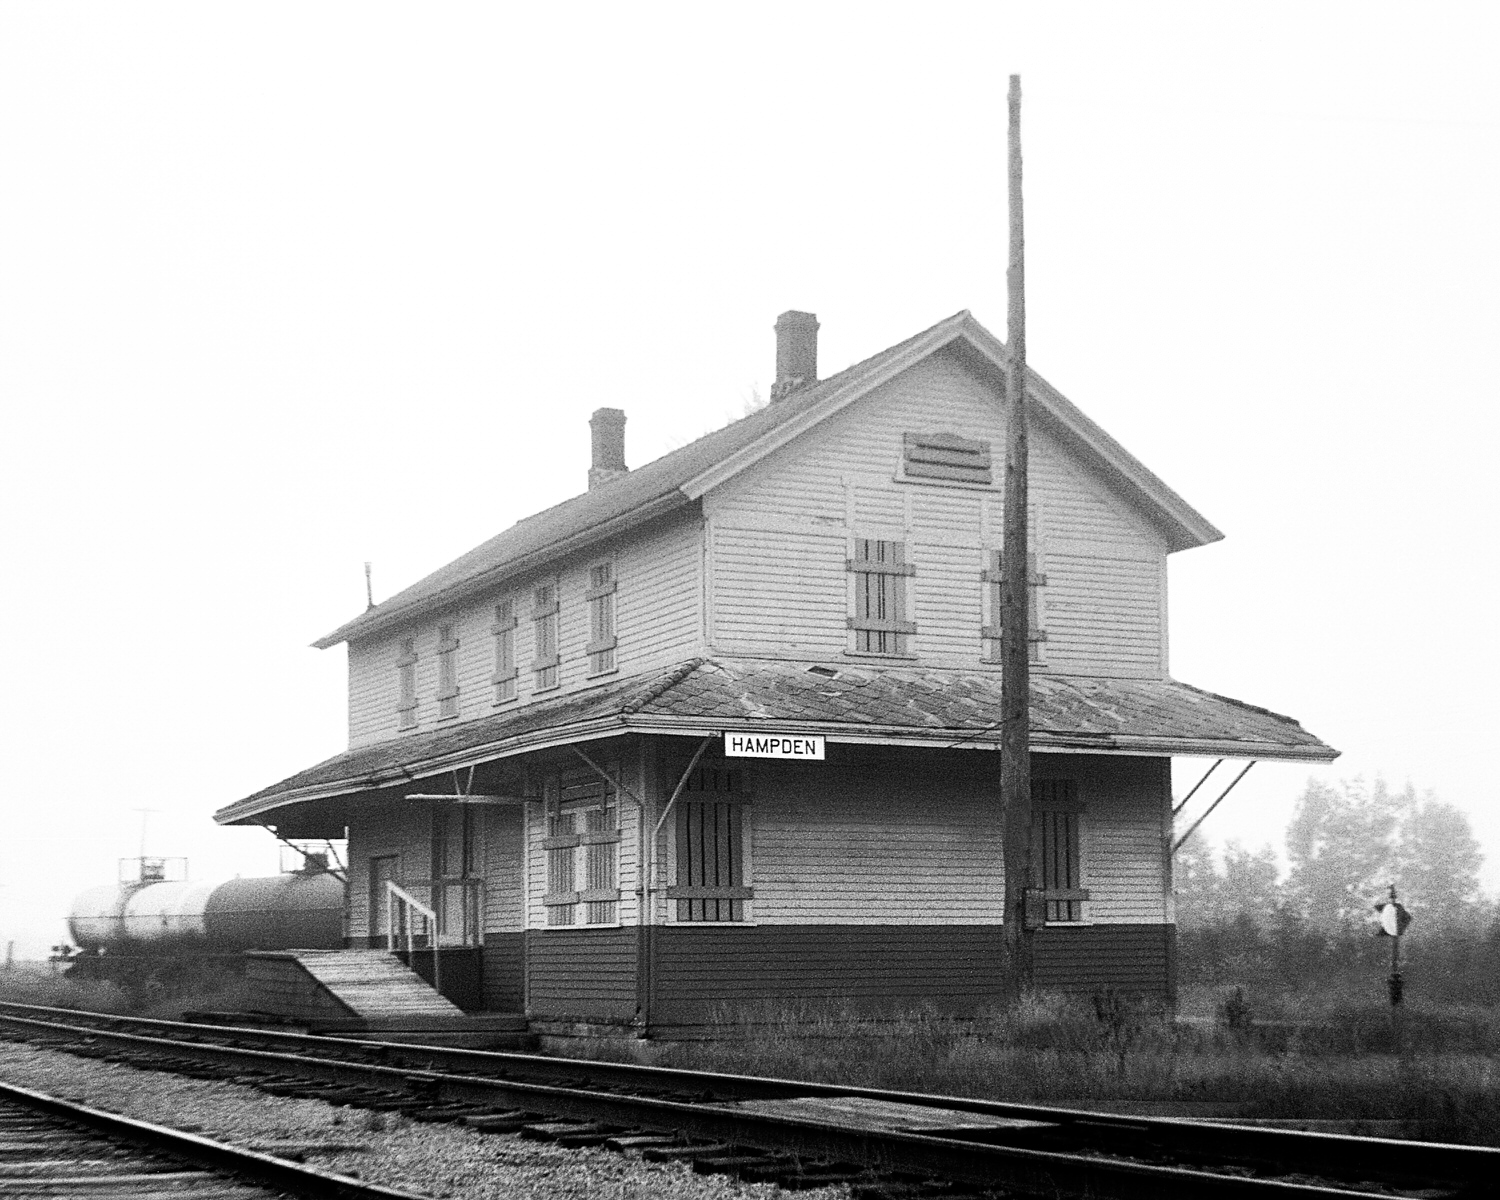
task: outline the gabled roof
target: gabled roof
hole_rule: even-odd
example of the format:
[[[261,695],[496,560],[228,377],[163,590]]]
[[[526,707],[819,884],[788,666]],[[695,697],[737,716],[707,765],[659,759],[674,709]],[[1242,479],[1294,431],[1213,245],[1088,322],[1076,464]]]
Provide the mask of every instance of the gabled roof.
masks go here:
[[[460,600],[512,577],[691,505],[706,493],[920,361],[944,349],[955,348],[981,370],[999,380],[1008,362],[1004,345],[964,310],[904,341],[587,492],[523,520],[313,643],[320,649],[381,631],[432,607]],[[1223,534],[1035,372],[1028,371],[1028,392],[1036,419],[1141,508],[1163,533],[1171,551],[1218,541]]]
[[[822,734],[832,742],[991,750],[999,748],[1000,680],[998,673],[915,668],[817,667],[775,659],[690,659],[662,671],[619,681],[503,714],[390,740],[342,753],[220,810],[214,818],[222,823],[267,821],[272,810],[369,791],[517,754],[627,733],[698,735],[744,731]],[[1288,717],[1170,680],[1065,677],[1036,673],[1031,678],[1032,747],[1035,751],[1151,755],[1196,755],[1311,762],[1330,762],[1337,753]]]

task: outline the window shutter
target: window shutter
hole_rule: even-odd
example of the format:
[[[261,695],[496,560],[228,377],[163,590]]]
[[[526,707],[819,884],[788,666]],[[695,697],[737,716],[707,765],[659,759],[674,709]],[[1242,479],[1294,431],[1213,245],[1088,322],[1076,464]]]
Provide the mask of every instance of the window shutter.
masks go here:
[[[981,637],[989,643],[987,660],[998,663],[1001,657],[1001,588],[1004,580],[1002,551],[989,551],[987,567],[981,571],[981,581],[988,586],[991,621],[981,628]],[[1034,552],[1028,552],[1028,638],[1030,645],[1030,656],[1033,661],[1040,660],[1040,644],[1047,640],[1047,633],[1043,626],[1039,590],[1047,585],[1047,577],[1038,570],[1038,555]]]
[[[846,562],[846,569],[854,575],[854,613],[846,622],[855,633],[854,650],[865,653],[901,655],[906,654],[906,636],[916,632],[916,624],[906,619],[906,576],[915,574],[915,567],[905,560],[904,542],[876,539],[855,539],[855,556]]]

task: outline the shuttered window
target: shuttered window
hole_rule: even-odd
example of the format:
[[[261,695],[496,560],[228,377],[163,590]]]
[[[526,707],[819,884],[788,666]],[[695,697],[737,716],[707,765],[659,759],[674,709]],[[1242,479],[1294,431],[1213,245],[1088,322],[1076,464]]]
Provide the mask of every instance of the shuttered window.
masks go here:
[[[854,614],[848,618],[848,626],[853,632],[855,651],[860,653],[906,655],[908,635],[917,632],[915,623],[907,620],[907,577],[915,574],[915,566],[905,561],[904,542],[858,538],[854,542],[855,556],[847,561],[847,569],[853,574],[854,596]]]
[[[546,907],[548,926],[570,926],[574,924],[579,900],[576,885],[577,812],[551,809],[547,817],[547,835],[544,845],[547,861]]]
[[[459,644],[452,624],[440,624],[438,628],[438,646],[437,651],[439,719],[452,718],[459,716],[459,694],[457,670],[457,653]]]
[[[1083,902],[1089,898],[1089,891],[1082,887],[1080,864],[1080,826],[1083,810],[1077,798],[1076,782],[1071,780],[1032,780],[1032,845],[1034,864],[1033,886],[1042,888],[1046,922],[1078,922],[1084,919]]]
[[[494,689],[494,703],[499,704],[514,700],[517,694],[516,645],[516,633],[517,621],[512,600],[508,598],[495,605],[494,618],[491,630],[494,641],[494,669],[491,679]]]
[[[535,690],[541,691],[556,687],[559,683],[558,624],[558,604],[556,583],[548,583],[535,587],[533,597],[534,653],[532,668],[535,679]]]
[[[597,675],[614,671],[616,667],[615,602],[616,584],[611,563],[602,563],[591,567],[589,588],[586,594],[590,619],[590,639],[586,648],[589,675]]]
[[[947,433],[916,434],[907,432],[904,437],[903,476],[909,479],[934,479],[990,486],[992,480],[992,467],[989,441],[969,439]]]
[[[398,699],[397,704],[398,728],[407,729],[417,726],[417,699],[416,676],[417,655],[415,649],[415,638],[405,638],[400,641],[396,663],[398,679]]]
[[[675,834],[676,884],[666,889],[668,899],[676,904],[676,920],[684,922],[735,922],[745,920],[745,904],[754,894],[745,882],[746,801],[741,770],[702,765],[694,770],[677,802]]]
[[[618,854],[621,837],[616,791],[596,775],[581,770],[561,773],[548,781],[546,790],[547,834],[542,846],[547,856],[547,893],[544,900],[548,926],[598,925],[615,924],[619,920]]]
[[[989,553],[987,566],[981,573],[981,580],[988,594],[989,622],[981,630],[987,661],[1000,662],[1002,657],[1002,599],[1003,567],[1002,552],[997,550]],[[1048,637],[1044,628],[1040,589],[1046,586],[1047,578],[1038,569],[1038,555],[1032,551],[1028,556],[1028,621],[1029,659],[1034,662],[1041,662],[1041,649]]]

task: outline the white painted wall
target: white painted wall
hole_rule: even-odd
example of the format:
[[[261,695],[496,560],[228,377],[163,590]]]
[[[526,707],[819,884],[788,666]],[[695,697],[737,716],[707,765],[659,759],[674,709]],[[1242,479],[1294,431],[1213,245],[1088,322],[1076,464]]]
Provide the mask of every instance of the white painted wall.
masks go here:
[[[396,659],[401,638],[417,637],[418,730],[430,731],[449,722],[439,721],[437,698],[437,627],[452,620],[458,641],[459,722],[523,706],[536,696],[533,672],[532,590],[542,580],[555,576],[559,586],[560,688],[541,694],[548,698],[687,658],[701,642],[702,523],[693,515],[650,529],[599,551],[566,559],[553,571],[526,576],[441,614],[426,616],[409,626],[349,644],[349,731],[351,748],[400,736],[396,709],[398,690]],[[590,565],[611,559],[617,582],[616,600],[617,672],[590,678],[584,648],[589,639],[589,611],[585,596]],[[491,679],[495,666],[492,626],[495,604],[509,595],[519,620],[516,630],[517,700],[497,707]]]
[[[854,536],[902,539],[917,572],[910,582],[908,613],[919,625],[907,648],[926,665],[990,670],[978,630],[990,620],[980,579],[986,551],[1001,547],[1004,422],[994,391],[953,357],[941,353],[911,369],[703,498],[710,539],[709,640],[715,652],[795,658],[839,658],[849,653],[850,580],[845,565]],[[1157,677],[1165,674],[1165,542],[1138,509],[1087,470],[1045,430],[1032,430],[1032,537],[1047,584],[1041,591],[1041,625],[1047,632],[1040,670],[1113,677]],[[898,480],[904,433],[944,431],[989,441],[994,463],[992,487]]]

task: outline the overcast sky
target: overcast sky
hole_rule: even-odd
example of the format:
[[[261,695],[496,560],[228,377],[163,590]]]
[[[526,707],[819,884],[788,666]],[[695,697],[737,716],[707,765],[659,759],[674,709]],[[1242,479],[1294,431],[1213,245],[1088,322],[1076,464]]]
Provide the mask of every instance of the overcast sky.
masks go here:
[[[1172,658],[1175,677],[1295,716],[1345,755],[1330,768],[1258,767],[1206,827],[1217,836],[1276,842],[1308,777],[1408,780],[1466,808],[1486,842],[1488,885],[1500,887],[1500,818],[1492,761],[1500,674],[1495,466],[1500,258],[1500,25],[1494,5],[1273,4],[542,5],[220,3],[0,4],[0,663],[4,759],[0,824],[0,935],[33,952],[58,939],[71,894],[112,877],[151,807],[150,850],[189,856],[200,879],[276,870],[268,835],[211,826],[212,810],[344,748],[344,654],[307,645],[363,608],[362,562],[373,560],[377,598],[387,596],[520,518],[584,488],[591,410],[624,407],[633,467],[727,421],[774,378],[772,320],[789,307],[818,313],[825,375],[966,307],[998,333],[1005,328],[1005,88],[1010,71],[1024,76],[1030,362],[1228,535],[1172,559]],[[1202,768],[1180,763],[1179,794]]]

